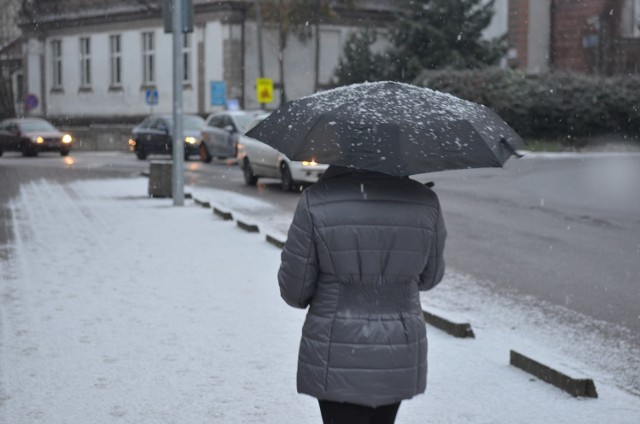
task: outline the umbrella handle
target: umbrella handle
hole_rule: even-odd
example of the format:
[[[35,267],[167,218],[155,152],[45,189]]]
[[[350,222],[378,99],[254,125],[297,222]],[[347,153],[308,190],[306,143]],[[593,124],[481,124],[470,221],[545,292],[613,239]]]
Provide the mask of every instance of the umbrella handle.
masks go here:
[[[521,159],[524,155],[517,152],[517,151],[514,147],[506,138],[502,137],[499,144],[503,145],[506,150],[513,155]]]

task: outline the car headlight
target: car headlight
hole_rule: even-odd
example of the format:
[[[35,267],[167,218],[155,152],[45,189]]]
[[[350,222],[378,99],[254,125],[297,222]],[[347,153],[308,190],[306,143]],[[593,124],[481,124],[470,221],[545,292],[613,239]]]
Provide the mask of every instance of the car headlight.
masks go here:
[[[187,137],[184,139],[186,143],[191,144],[195,144],[199,141],[194,137]]]
[[[35,138],[36,143],[39,144],[43,144],[44,142],[44,138],[40,136],[39,136]]]
[[[313,159],[310,161],[302,161],[302,165],[305,166],[309,166],[313,167],[318,165],[318,163],[314,160]]]
[[[72,136],[68,134],[64,134],[62,138],[62,142],[66,144],[68,144],[72,142],[73,140]]]

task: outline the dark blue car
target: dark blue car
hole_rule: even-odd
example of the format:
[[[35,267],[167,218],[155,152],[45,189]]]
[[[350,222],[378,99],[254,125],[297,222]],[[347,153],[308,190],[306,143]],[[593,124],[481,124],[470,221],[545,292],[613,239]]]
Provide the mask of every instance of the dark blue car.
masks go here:
[[[153,115],[148,117],[133,129],[132,138],[129,140],[130,150],[134,152],[139,160],[144,160],[150,154],[172,154],[173,134],[173,119],[171,115]],[[201,138],[201,130],[205,123],[204,119],[196,115],[183,115],[184,156],[185,160],[191,155],[198,155],[198,148]]]

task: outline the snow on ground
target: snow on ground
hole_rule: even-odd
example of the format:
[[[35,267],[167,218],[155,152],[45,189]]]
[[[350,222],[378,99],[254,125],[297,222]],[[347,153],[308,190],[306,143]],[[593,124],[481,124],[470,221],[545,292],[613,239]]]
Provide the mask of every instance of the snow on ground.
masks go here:
[[[26,183],[11,204],[15,237],[10,260],[0,262],[0,422],[13,424],[50,423],[320,423],[320,415],[315,400],[295,392],[297,350],[304,312],[290,308],[280,299],[276,279],[280,250],[264,241],[264,234],[243,233],[232,222],[219,220],[210,211],[190,202],[183,208],[173,207],[170,199],[146,199],[146,179],[79,181],[68,185],[42,180]],[[397,423],[592,423],[637,424],[640,420],[640,398],[617,388],[611,375],[599,368],[570,360],[571,350],[558,351],[553,344],[535,344],[539,341],[575,344],[579,334],[566,341],[553,332],[543,337],[532,331],[540,317],[522,318],[532,312],[508,301],[497,302],[481,289],[467,290],[473,282],[450,271],[441,285],[423,298],[428,307],[473,321],[477,339],[456,339],[429,327],[430,363],[427,394],[402,403]],[[529,349],[570,369],[596,377],[599,399],[577,399],[508,365],[508,349]],[[270,205],[258,205],[229,192],[209,192],[219,204],[261,213],[251,221],[257,222]],[[274,228],[283,226],[290,217],[281,217],[268,224]],[[516,316],[515,329],[505,327]]]

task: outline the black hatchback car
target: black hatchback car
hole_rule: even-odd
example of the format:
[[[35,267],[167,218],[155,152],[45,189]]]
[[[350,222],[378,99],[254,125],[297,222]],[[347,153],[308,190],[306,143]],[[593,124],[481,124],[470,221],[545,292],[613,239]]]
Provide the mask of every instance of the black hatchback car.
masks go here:
[[[17,151],[22,152],[23,156],[37,156],[39,152],[50,151],[57,151],[63,156],[69,155],[73,142],[72,135],[60,131],[47,121],[39,118],[13,118],[0,121],[0,156],[5,151]]]
[[[144,160],[150,154],[172,154],[173,134],[173,117],[170,115],[152,115],[143,120],[140,124],[135,127],[132,132],[132,138],[129,140],[130,150],[134,152],[139,160]],[[196,115],[183,115],[184,156],[185,160],[191,155],[197,154],[201,138],[201,130],[205,123],[204,119]]]

